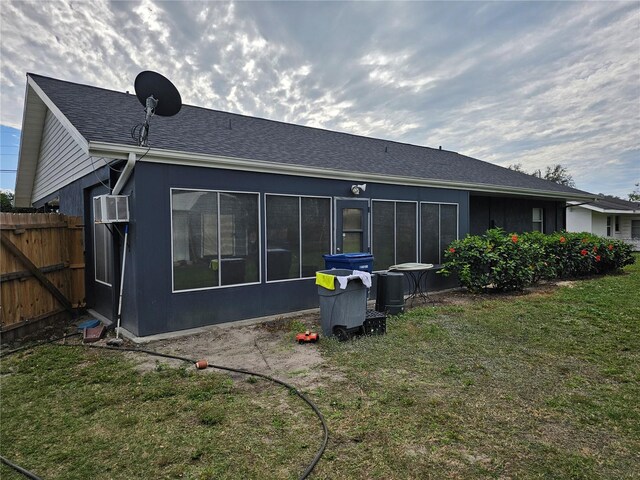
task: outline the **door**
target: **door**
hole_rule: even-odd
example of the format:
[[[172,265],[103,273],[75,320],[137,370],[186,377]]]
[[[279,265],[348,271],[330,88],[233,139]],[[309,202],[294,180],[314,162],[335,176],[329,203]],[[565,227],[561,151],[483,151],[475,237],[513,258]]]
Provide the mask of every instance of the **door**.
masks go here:
[[[343,200],[337,199],[336,204],[336,253],[370,252],[369,233],[369,205],[368,200]]]

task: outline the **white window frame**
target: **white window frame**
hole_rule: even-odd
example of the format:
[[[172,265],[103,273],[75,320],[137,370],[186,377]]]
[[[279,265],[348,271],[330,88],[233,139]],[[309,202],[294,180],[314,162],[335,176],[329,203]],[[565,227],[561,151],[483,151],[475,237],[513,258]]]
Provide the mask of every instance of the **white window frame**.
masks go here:
[[[301,206],[302,202],[302,198],[308,198],[325,199],[329,200],[329,213],[330,221],[329,230],[330,249],[328,253],[333,252],[333,208],[332,201],[333,197],[329,196],[311,195],[281,194],[272,192],[263,194],[265,198],[264,205],[265,239],[264,244],[262,249],[265,253],[265,283],[269,284],[313,279],[316,276],[306,277],[302,277],[302,211]],[[267,232],[268,228],[268,221],[266,213],[267,201],[267,196],[294,197],[298,198],[299,244],[299,258],[300,276],[296,278],[281,279],[275,280],[268,280]]]
[[[544,233],[544,209],[540,207],[534,207],[532,210],[532,225],[533,231],[538,231],[542,233]],[[537,220],[535,214],[537,210],[540,214],[540,218],[541,219]],[[540,229],[535,228],[536,224],[540,224]]]
[[[374,257],[374,264],[375,262],[375,246],[373,238],[373,225],[374,203],[379,202],[394,203],[393,247],[393,252],[394,264],[397,264],[397,203],[413,203],[416,207],[415,209],[416,213],[415,217],[416,235],[416,245],[415,258],[418,259],[420,254],[419,252],[420,248],[419,237],[419,201],[403,200],[381,199],[372,199],[370,201],[370,236],[371,252]],[[374,272],[387,271],[384,269],[376,270]]]
[[[262,250],[260,246],[262,242],[261,234],[262,230],[262,205],[260,192],[222,190],[193,188],[170,187],[169,191],[170,203],[169,213],[170,217],[171,243],[171,253],[170,257],[171,269],[171,276],[172,294],[178,294],[188,292],[201,291],[230,288],[234,287],[256,285],[262,283]],[[217,229],[218,238],[217,242],[218,252],[218,258],[221,259],[220,222],[220,194],[248,194],[257,196],[258,232],[258,236],[257,240],[258,244],[258,281],[254,282],[225,285],[221,285],[221,269],[218,270],[218,286],[204,287],[197,288],[176,290],[174,283],[174,267],[173,263],[174,253],[173,216],[173,190],[183,191],[204,192],[217,194]]]
[[[441,229],[441,205],[456,205],[456,241],[459,237],[460,209],[460,204],[453,202],[446,202],[424,201],[420,201],[419,224],[419,242],[418,246],[419,250],[419,261],[422,262],[423,260],[421,256],[422,254],[422,250],[421,246],[422,238],[421,211],[421,204],[435,204],[439,206],[438,213],[438,234],[439,255],[438,259],[439,261],[438,265],[442,265],[442,260]]]

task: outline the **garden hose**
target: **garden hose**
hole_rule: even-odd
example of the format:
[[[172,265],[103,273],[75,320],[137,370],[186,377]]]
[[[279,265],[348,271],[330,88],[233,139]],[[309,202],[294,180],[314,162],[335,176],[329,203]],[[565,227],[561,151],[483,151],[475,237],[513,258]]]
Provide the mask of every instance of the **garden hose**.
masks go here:
[[[154,356],[182,361],[196,365],[197,368],[202,368],[203,364],[206,363],[206,367],[258,377],[262,378],[284,387],[296,395],[309,405],[320,421],[323,429],[323,439],[322,444],[311,462],[307,467],[299,478],[303,480],[307,478],[321,458],[328,444],[328,428],[322,414],[316,405],[305,395],[292,385],[268,375],[247,370],[211,364],[176,355],[162,353],[149,350],[134,348],[79,344],[60,344],[55,342],[78,334],[73,334],[39,343],[28,347],[22,347],[8,352],[0,356],[2,358],[26,349],[31,348],[50,343],[58,346],[71,347],[80,347],[96,349],[142,353]],[[0,461],[30,479],[35,480],[42,480],[40,477],[0,456]]]

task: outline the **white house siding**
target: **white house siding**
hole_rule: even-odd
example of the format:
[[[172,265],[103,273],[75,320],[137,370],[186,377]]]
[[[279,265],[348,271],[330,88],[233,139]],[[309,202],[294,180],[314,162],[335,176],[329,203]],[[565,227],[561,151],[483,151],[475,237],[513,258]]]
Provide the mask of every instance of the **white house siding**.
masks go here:
[[[610,214],[595,212],[589,209],[578,207],[569,207],[567,210],[567,218],[566,223],[567,227],[567,231],[576,232],[590,232],[596,235],[606,237],[607,229],[607,217],[611,215],[611,228],[614,229],[616,214]],[[617,214],[619,217],[620,232],[612,231],[610,237],[615,239],[622,240],[632,245],[635,251],[640,251],[640,238],[632,238],[632,221],[640,221],[640,215]]]
[[[64,186],[82,177],[91,172],[93,168],[89,157],[52,113],[49,109],[46,114],[40,151],[33,188],[31,202],[35,202],[55,192]],[[105,164],[99,160],[100,165]]]
[[[591,211],[580,207],[570,207],[567,209],[566,222],[566,230],[572,232],[591,232],[592,224],[592,218]]]
[[[640,222],[640,215],[634,215],[632,216],[621,216],[621,226],[620,237],[633,246],[634,251],[640,251],[640,237],[632,238],[632,221]]]
[[[599,236],[603,236],[603,237],[607,236],[607,217],[608,215],[595,212],[592,212],[592,233]]]

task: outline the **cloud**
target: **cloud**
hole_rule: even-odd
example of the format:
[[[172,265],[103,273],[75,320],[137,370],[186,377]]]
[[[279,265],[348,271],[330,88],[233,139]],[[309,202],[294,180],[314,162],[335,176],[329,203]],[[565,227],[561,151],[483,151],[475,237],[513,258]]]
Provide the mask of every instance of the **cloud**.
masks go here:
[[[26,71],[118,90],[132,90],[136,73],[146,69],[161,71],[179,87],[185,103],[323,128],[454,150],[502,165],[521,163],[530,170],[561,162],[574,176],[579,188],[623,195],[639,180],[640,78],[640,7],[637,3],[521,2],[165,2],[156,0],[75,2],[64,0],[37,2],[3,1],[0,81],[2,90],[0,124],[20,128]]]

